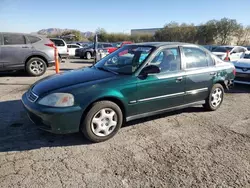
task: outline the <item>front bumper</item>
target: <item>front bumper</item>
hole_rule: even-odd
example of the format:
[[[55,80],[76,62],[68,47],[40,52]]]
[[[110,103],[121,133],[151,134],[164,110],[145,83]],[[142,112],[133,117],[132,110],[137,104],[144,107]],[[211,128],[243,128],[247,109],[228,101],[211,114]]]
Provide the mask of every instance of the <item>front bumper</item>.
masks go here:
[[[250,85],[250,71],[245,72],[241,71],[237,71],[236,74],[235,80],[234,81],[235,83],[246,84]]]
[[[81,107],[77,106],[61,108],[48,107],[40,105],[35,102],[35,103],[29,101],[25,93],[22,97],[22,102],[28,114],[28,116],[33,123],[39,128],[46,131],[57,134],[65,134],[79,132],[79,128],[83,111]]]

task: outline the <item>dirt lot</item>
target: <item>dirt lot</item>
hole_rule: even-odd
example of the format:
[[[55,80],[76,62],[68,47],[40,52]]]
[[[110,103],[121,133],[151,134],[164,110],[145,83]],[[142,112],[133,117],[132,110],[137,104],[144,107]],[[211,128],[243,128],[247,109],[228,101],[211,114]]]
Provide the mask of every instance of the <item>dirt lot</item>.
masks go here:
[[[85,140],[81,134],[63,135],[55,135],[38,130],[28,119],[25,113],[20,100],[21,96],[33,82],[40,78],[27,77],[22,73],[0,73],[0,187],[47,187],[51,188],[66,187],[122,187],[126,188],[131,187],[250,187],[250,86],[237,86],[230,92],[226,94],[224,102],[220,109],[215,112],[204,112],[201,107],[195,107],[127,123],[114,138],[103,143],[92,144]],[[85,66],[90,64],[77,60],[71,60],[61,66],[63,71]],[[54,68],[50,68],[46,75],[54,73]]]

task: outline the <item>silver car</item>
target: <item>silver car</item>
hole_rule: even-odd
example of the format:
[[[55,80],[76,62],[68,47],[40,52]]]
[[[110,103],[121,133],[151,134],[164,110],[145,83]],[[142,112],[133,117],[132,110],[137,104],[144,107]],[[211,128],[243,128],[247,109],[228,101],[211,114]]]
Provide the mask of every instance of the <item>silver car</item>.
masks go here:
[[[235,83],[246,84],[250,85],[250,51],[246,51],[248,52],[245,52],[242,58],[234,62],[233,63],[236,69],[236,76],[234,81]]]
[[[45,37],[28,34],[18,33],[0,33],[0,71],[15,70],[26,70],[27,73],[32,76],[39,76],[43,75],[46,71],[48,67],[53,66],[55,62],[54,57],[54,43]]]

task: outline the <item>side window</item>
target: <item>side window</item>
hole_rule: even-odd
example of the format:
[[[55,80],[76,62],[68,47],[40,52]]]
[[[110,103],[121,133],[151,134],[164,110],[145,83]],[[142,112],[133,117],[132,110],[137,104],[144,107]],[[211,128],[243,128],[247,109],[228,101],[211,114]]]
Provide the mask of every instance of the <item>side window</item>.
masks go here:
[[[181,69],[181,60],[180,55],[179,48],[175,47],[177,48],[168,48],[161,51],[157,53],[157,54],[154,58],[150,63],[151,65],[155,65],[159,67],[161,71],[161,72],[178,71]]]
[[[72,48],[73,45],[67,45],[67,48]]]
[[[183,51],[185,56],[186,62],[186,68],[188,69],[192,68],[207,67],[208,65],[208,58],[205,52],[197,48],[189,47],[183,47]]]
[[[215,60],[210,56],[212,55],[207,54],[207,58],[208,66],[214,66],[215,64]]]
[[[4,45],[19,45],[26,44],[26,41],[24,36],[19,34],[3,34]]]
[[[37,42],[41,40],[39,37],[33,36],[27,35],[29,36],[26,36],[28,39],[31,44],[32,42],[32,44]]]

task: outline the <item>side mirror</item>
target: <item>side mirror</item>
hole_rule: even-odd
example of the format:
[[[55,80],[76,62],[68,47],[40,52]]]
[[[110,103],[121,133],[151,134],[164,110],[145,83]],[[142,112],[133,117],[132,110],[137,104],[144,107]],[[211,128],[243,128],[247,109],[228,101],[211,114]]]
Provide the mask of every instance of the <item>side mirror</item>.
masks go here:
[[[160,73],[160,68],[158,66],[152,65],[148,65],[150,66],[147,66],[144,68],[143,69],[140,74],[140,75],[144,75],[145,76],[149,74],[155,74]]]

